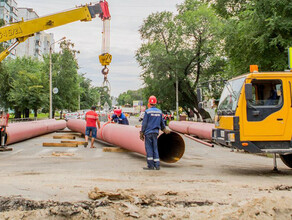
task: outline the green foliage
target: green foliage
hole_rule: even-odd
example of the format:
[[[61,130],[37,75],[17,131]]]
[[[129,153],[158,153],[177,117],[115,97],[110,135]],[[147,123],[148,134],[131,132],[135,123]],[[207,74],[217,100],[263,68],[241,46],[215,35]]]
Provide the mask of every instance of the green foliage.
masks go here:
[[[226,19],[236,16],[241,12],[246,10],[247,3],[251,2],[253,1],[245,0],[215,0],[217,1],[210,0],[206,0],[206,2],[212,2],[214,8],[219,15]]]
[[[45,74],[42,70],[42,64],[39,60],[30,58],[22,57],[14,60],[10,60],[4,63],[4,68],[1,72],[1,81],[0,85],[2,94],[1,95],[1,104],[7,109],[8,107],[17,109],[23,111],[26,109],[32,109],[36,110],[44,105],[48,98],[48,94],[44,86],[48,81],[44,80],[45,78]]]
[[[292,2],[288,0],[261,0],[257,1],[253,1],[246,5],[247,9],[239,13],[237,17],[233,17],[228,20],[224,31],[226,44],[225,50],[229,58],[230,71],[237,75],[248,71],[249,65],[254,64],[258,64],[261,71],[275,71],[287,69],[287,50],[292,41],[292,24],[291,22],[292,16],[291,12],[292,8]]]
[[[119,105],[123,105],[128,104],[133,105],[133,101],[140,100],[142,100],[145,105],[147,102],[147,97],[144,96],[144,89],[142,88],[138,90],[128,90],[128,91],[123,93],[119,95],[118,100],[117,100]]]
[[[222,60],[221,55],[221,47],[218,30],[221,28],[221,22],[210,7],[201,1],[187,0],[184,3],[178,6],[179,15],[175,16],[169,12],[164,12],[152,14],[145,20],[140,30],[141,36],[144,42],[136,53],[136,58],[143,70],[142,76],[145,86],[145,95],[156,95],[163,109],[175,109],[175,84],[177,76],[179,83],[179,104],[185,111],[194,110],[204,118],[209,117],[208,113],[203,110],[198,108],[198,101],[196,93],[196,89],[201,77],[210,74],[214,60]],[[219,74],[219,71],[215,70],[212,74]],[[221,62],[216,62],[217,66]]]
[[[25,57],[5,60],[0,65],[0,106],[7,110],[8,108],[16,110],[16,117],[21,117],[20,113],[25,111],[28,118],[29,109],[33,109],[35,113],[40,109],[45,113],[49,112],[49,67],[50,59],[49,55],[45,55],[43,61]],[[97,105],[100,97],[103,105],[106,101],[111,105],[111,98],[105,89],[106,88],[93,87],[90,85],[91,81],[83,76],[85,75],[77,75],[78,65],[75,56],[76,52],[74,49],[74,45],[69,41],[65,41],[61,43],[61,52],[52,54],[52,70],[53,88],[57,87],[59,91],[57,94],[53,94],[53,110],[61,110],[65,109],[71,111],[77,111],[80,97],[80,107],[86,109],[90,108],[93,105]]]
[[[80,78],[77,71],[78,67],[77,61],[75,57],[76,52],[74,49],[74,44],[69,41],[71,40],[65,40],[60,43],[60,47],[61,51],[58,53],[52,53],[52,88],[58,88],[58,93],[53,95],[53,110],[61,110],[65,109],[71,111],[75,111],[79,108],[78,103],[79,99],[78,98],[81,92],[79,84],[80,82]],[[49,74],[49,61],[50,63],[49,54],[44,57],[44,71]],[[47,86],[47,90],[49,94],[49,87]]]
[[[107,102],[110,107],[112,104],[111,98],[106,87],[92,87],[91,84],[91,80],[87,78],[84,77],[84,75],[79,75],[80,79],[80,87],[81,91],[80,98],[80,108],[83,109],[89,109],[92,105],[98,106],[99,101],[102,107],[106,102]]]

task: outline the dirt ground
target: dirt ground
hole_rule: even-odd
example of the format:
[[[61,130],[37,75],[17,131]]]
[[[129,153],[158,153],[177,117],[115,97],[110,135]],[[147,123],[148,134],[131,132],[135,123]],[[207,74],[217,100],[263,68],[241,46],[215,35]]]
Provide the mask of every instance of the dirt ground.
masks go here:
[[[145,171],[141,168],[147,164],[144,156],[129,152],[103,152],[102,148],[110,146],[96,142],[96,149],[91,149],[80,146],[76,148],[58,148],[42,147],[42,142],[61,142],[52,138],[55,133],[46,135],[12,145],[13,151],[0,153],[0,219],[292,219],[292,169],[287,167],[278,159],[279,172],[272,172],[273,162],[271,158],[238,152],[230,152],[230,149],[217,146],[210,148],[185,138],[186,150],[182,159],[174,164],[162,164],[161,170]],[[131,119],[131,123],[137,123],[135,119]],[[77,140],[84,140],[78,136]]]

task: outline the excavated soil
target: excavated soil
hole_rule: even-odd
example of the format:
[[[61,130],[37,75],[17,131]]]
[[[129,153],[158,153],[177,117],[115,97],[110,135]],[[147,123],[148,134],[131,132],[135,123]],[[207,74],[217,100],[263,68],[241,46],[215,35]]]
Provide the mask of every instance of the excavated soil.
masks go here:
[[[155,193],[150,193],[144,194],[131,189],[112,191],[103,191],[96,187],[88,193],[89,201],[69,202],[43,201],[37,201],[29,200],[19,197],[0,197],[0,219],[21,219],[25,220],[34,219],[52,219],[56,220],[70,219],[74,220],[85,219],[222,219],[226,220],[233,219],[292,219],[292,199],[291,195],[283,196],[270,194],[273,192],[282,191],[290,191],[291,186],[284,186],[280,185],[269,189],[259,189],[259,191],[268,193],[267,195],[245,201],[221,202],[217,197],[216,201],[206,200],[194,199],[195,194],[189,193],[187,194],[174,191],[168,191],[159,194]]]

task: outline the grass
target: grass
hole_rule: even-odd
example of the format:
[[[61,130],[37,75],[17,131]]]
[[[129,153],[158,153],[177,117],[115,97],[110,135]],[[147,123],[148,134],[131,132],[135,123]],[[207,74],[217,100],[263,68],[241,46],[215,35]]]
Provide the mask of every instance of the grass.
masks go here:
[[[50,118],[49,117],[49,113],[38,113],[37,118],[38,119]],[[55,112],[55,117],[60,117],[60,113],[59,112]],[[14,119],[15,115],[14,114],[10,114],[9,118],[12,119]],[[30,113],[29,116],[29,118],[34,118],[34,114],[32,113]]]

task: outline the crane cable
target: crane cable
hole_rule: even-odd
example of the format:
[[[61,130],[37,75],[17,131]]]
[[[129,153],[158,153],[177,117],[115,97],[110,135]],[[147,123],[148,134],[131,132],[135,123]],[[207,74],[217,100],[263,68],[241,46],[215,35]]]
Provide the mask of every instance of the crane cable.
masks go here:
[[[103,20],[103,24],[102,41],[101,55],[99,56],[99,60],[102,66],[104,66],[104,67],[101,71],[104,77],[104,80],[102,84],[103,87],[107,87],[108,91],[109,95],[110,94],[111,88],[110,83],[108,80],[108,76],[109,70],[107,66],[110,65],[110,64],[112,60],[112,55],[108,52],[110,52],[110,17],[108,18]]]

